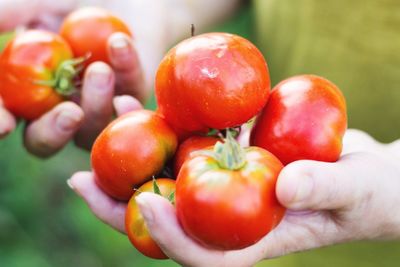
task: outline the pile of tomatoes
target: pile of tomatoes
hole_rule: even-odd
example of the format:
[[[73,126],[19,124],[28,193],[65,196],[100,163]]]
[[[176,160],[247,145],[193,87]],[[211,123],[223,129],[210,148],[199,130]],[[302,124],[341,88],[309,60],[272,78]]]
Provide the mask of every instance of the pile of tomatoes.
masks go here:
[[[158,259],[168,258],[151,238],[134,197],[143,192],[151,192],[164,196],[175,206],[178,220],[187,235],[206,247],[223,250],[241,249],[257,242],[279,224],[286,211],[276,198],[275,187],[280,172],[284,166],[294,161],[304,159],[333,162],[338,160],[342,149],[342,138],[347,126],[345,99],[339,89],[330,81],[314,75],[300,75],[282,81],[272,89],[267,63],[259,50],[249,41],[236,35],[225,33],[207,33],[184,40],[169,51],[161,62],[156,74],[155,89],[158,111],[140,110],[131,112],[116,119],[105,128],[95,141],[91,154],[91,160],[97,184],[102,190],[115,199],[128,202],[126,214],[126,230],[133,245],[146,256]],[[16,115],[30,120],[38,117],[75,90],[75,81],[79,69],[96,60],[108,62],[106,47],[107,37],[118,30],[132,35],[122,21],[101,9],[81,9],[67,17],[60,31],[61,36],[43,31],[28,31],[19,35],[8,44],[0,58],[0,93],[7,108]],[[236,139],[243,124],[251,125],[250,146],[242,147]]]
[[[347,126],[345,99],[338,88],[328,80],[314,75],[301,75],[282,81],[270,93],[270,78],[266,61],[258,49],[245,38],[226,33],[209,33],[196,36],[183,41],[169,51],[161,62],[156,74],[155,89],[158,108],[155,112],[146,110],[134,111],[115,120],[99,135],[93,147],[91,158],[97,184],[112,197],[121,201],[129,201],[125,218],[127,235],[135,247],[145,255],[157,259],[168,258],[151,238],[134,198],[142,192],[154,192],[167,198],[175,205],[178,219],[186,234],[206,247],[223,250],[240,249],[254,244],[271,231],[283,218],[285,211],[276,198],[275,189],[277,178],[284,165],[303,159],[335,162],[340,156],[343,136]],[[251,131],[249,147],[242,147],[235,138],[239,133],[240,127],[257,116]]]

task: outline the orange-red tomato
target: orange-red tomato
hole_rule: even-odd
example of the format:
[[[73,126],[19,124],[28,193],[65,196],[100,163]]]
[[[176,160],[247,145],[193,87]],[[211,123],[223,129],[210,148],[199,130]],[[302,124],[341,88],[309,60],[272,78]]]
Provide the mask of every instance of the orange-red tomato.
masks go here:
[[[163,252],[152,238],[142,216],[139,208],[136,202],[135,197],[144,192],[150,192],[155,193],[152,181],[148,181],[139,188],[132,197],[129,202],[127,208],[125,217],[125,221],[126,231],[129,238],[134,247],[139,251],[146,256],[156,259],[166,259],[168,258]],[[157,178],[156,181],[160,191],[161,195],[167,198],[174,194],[175,190],[175,181],[171,179],[163,178]]]
[[[186,160],[189,159],[191,153],[195,151],[199,150],[215,145],[216,142],[221,141],[221,139],[217,137],[211,136],[192,136],[180,144],[175,154],[174,159],[174,166],[173,166],[175,177],[178,176],[179,171]]]
[[[97,7],[84,7],[73,12],[66,17],[60,29],[60,35],[65,38],[72,48],[75,56],[80,57],[84,57],[89,54],[91,55],[86,62],[88,64],[97,61],[102,61],[110,64],[107,51],[107,43],[108,39],[113,33],[120,32],[124,33],[132,37],[132,35],[127,25],[120,19],[107,10]]]
[[[177,145],[177,136],[167,124],[162,117],[151,111],[147,110],[139,110],[131,112],[116,119],[107,126],[97,138],[93,146],[91,156],[92,167],[96,175],[96,181],[100,188],[108,194],[113,197],[120,200],[128,201],[134,192],[134,188],[142,184],[161,171],[167,161],[174,155]]]
[[[194,132],[207,132],[208,128],[221,129],[241,125],[257,114],[265,105],[269,95],[270,85],[270,79],[266,61],[258,49],[249,41],[239,36],[225,33],[209,33],[193,37],[182,42],[169,51],[160,64],[156,76],[155,89],[159,110],[170,124],[178,133],[181,138],[186,137]]]
[[[39,30],[29,30],[19,34],[8,43],[0,57],[0,94],[7,109],[11,111],[15,116],[30,120],[36,119],[62,101],[64,97],[56,91],[63,93],[67,93],[72,86],[72,77],[65,77],[62,86],[56,78],[62,78],[56,75],[65,62],[72,59],[72,52],[69,46],[62,38],[55,34],[50,32]]]
[[[223,167],[215,157],[205,154],[192,157],[183,164],[178,176],[176,186],[176,208],[178,218],[185,232],[191,237],[207,247],[228,250],[240,249],[254,244],[274,228],[281,220],[284,215],[285,208],[279,204],[275,194],[275,188],[278,175],[284,165],[273,155],[264,149],[256,147],[244,148],[245,164],[239,168],[231,170]]]
[[[257,120],[251,134],[251,145],[262,147],[268,150],[276,156],[285,164],[298,160],[305,159],[332,162],[337,161],[342,151],[342,139],[347,127],[347,120],[345,99],[340,90],[331,82],[323,78],[312,75],[302,75],[290,78],[281,82],[272,90],[270,98],[264,110]]]

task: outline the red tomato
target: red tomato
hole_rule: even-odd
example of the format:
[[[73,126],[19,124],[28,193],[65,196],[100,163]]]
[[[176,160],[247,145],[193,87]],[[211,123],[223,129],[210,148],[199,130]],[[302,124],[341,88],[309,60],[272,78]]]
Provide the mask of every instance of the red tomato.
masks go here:
[[[242,37],[225,33],[209,33],[193,37],[182,42],[168,52],[160,64],[156,76],[155,89],[159,110],[182,138],[193,132],[207,132],[208,128],[223,129],[240,125],[247,121],[257,114],[265,105],[269,95],[270,81],[267,64],[259,50],[250,42]]]
[[[250,147],[239,151],[237,147],[227,154],[225,161],[221,160],[216,151],[222,151],[218,148],[219,142],[214,149],[215,156],[207,154],[195,156],[186,161],[179,173],[176,186],[176,208],[178,218],[184,230],[189,236],[208,247],[227,250],[240,249],[252,245],[258,241],[275,227],[283,217],[285,210],[279,203],[275,194],[275,187],[278,175],[284,165],[273,155],[264,149],[256,147]],[[223,146],[230,141],[226,140]],[[233,162],[240,162],[240,164],[232,163]]]
[[[276,156],[285,164],[298,160],[305,159],[332,162],[337,161],[342,151],[342,139],[347,127],[347,123],[346,106],[344,97],[338,88],[331,82],[321,77],[310,75],[302,75],[293,77],[283,81],[276,86],[271,93],[270,98],[264,110],[257,120],[251,134],[251,145],[262,147],[268,150]]]
[[[152,238],[142,216],[139,208],[136,202],[135,197],[144,192],[149,192],[156,193],[153,185],[153,181],[148,181],[139,188],[132,197],[129,202],[127,208],[125,217],[125,221],[126,231],[129,238],[134,247],[139,251],[146,256],[156,259],[166,259],[168,258],[163,252]],[[175,189],[175,181],[171,179],[163,178],[158,178],[156,182],[162,196],[168,198],[174,195]]]
[[[108,39],[113,33],[120,32],[124,33],[132,37],[132,35],[128,27],[124,22],[107,10],[96,7],[84,7],[73,12],[66,17],[60,29],[60,35],[66,39],[71,46],[75,56],[83,57],[90,54],[87,64],[97,61],[102,61],[110,64],[107,51],[107,43]]]
[[[67,69],[73,67],[72,52],[68,44],[59,36],[50,32],[39,30],[30,30],[19,34],[8,43],[0,57],[0,94],[4,102],[7,109],[17,116],[29,120],[36,119],[59,103],[63,100],[62,94],[68,95],[74,88],[73,83],[74,71],[68,72]]]
[[[191,153],[195,151],[199,150],[215,145],[216,142],[221,141],[221,139],[217,137],[209,136],[192,136],[180,144],[176,152],[174,159],[174,172],[175,176],[177,176],[184,162],[189,158]]]
[[[163,119],[152,111],[144,110],[137,110],[129,113],[115,120],[107,126],[97,138],[93,146],[91,157],[92,167],[96,175],[96,181],[100,188],[108,194],[113,197],[120,200],[128,200],[134,192],[134,188],[142,184],[161,171],[168,159],[174,155],[177,145],[177,138],[175,134]]]

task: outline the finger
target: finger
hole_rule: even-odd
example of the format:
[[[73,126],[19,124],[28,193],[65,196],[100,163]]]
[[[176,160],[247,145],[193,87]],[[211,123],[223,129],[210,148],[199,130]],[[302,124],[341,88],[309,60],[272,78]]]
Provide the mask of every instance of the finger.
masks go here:
[[[116,109],[117,116],[120,116],[127,113],[131,111],[139,110],[143,108],[141,103],[135,98],[131,96],[125,95],[121,96],[115,96],[113,102],[114,106],[115,111]]]
[[[211,262],[213,266],[228,266],[232,267],[239,266],[250,266],[256,262],[254,258],[260,255],[250,254],[244,255],[237,251],[230,251],[229,253],[225,251],[209,249],[200,245],[185,234],[177,219],[175,208],[171,205],[167,199],[152,193],[141,193],[136,199],[142,214],[150,231],[152,237],[164,252],[167,256],[184,266],[209,266]]]
[[[71,102],[63,102],[41,117],[27,126],[25,134],[25,146],[29,152],[41,157],[47,157],[57,152],[71,139],[82,123],[84,115],[80,107]]]
[[[2,0],[0,3],[0,32],[7,30],[12,30],[18,26],[24,25],[28,23],[33,19],[34,19],[37,14],[39,10],[39,6],[38,1],[24,0]]]
[[[0,97],[0,138],[2,138],[11,132],[16,126],[16,121],[14,117],[8,110],[4,108],[2,101]]]
[[[130,95],[135,97],[143,103],[148,98],[148,93],[146,89],[144,77],[140,60],[132,41],[130,37],[122,33],[116,33],[111,35],[108,41],[108,52],[111,63],[116,75],[117,85],[117,93]]]
[[[81,106],[85,115],[85,120],[77,134],[75,140],[77,145],[83,148],[90,149],[95,139],[104,127],[109,123],[112,118],[113,110],[114,82],[115,78],[112,69],[107,64],[100,62],[90,64],[86,71],[83,84],[81,96]]]
[[[376,150],[382,148],[381,143],[378,142],[372,137],[368,134],[360,130],[354,129],[348,129],[345,134],[343,138],[343,148],[342,155],[351,153],[355,152]]]
[[[96,217],[105,223],[109,225],[122,233],[125,233],[125,219],[126,203],[120,202],[115,200],[110,197],[105,193],[96,185],[95,180],[93,173],[89,172],[78,172],[73,175],[67,182],[71,189],[73,189],[78,195],[82,197]]]
[[[279,201],[285,206],[291,209],[298,210],[302,210],[306,209],[317,210],[343,209],[348,208],[355,204],[367,190],[372,188],[365,188],[374,184],[373,181],[366,182],[367,177],[373,176],[374,168],[369,160],[368,154],[364,153],[352,153],[344,156],[337,162],[331,163],[305,160],[294,162],[286,166],[281,172],[278,178],[276,191]]]

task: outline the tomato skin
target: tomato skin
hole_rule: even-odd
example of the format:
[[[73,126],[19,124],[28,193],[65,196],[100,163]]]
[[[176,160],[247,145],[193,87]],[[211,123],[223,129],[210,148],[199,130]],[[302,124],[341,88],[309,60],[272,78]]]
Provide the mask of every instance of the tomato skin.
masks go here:
[[[79,57],[83,57],[90,53],[90,56],[86,63],[88,65],[93,62],[98,61],[102,61],[110,64],[107,51],[107,43],[108,39],[113,33],[120,32],[124,33],[132,37],[132,35],[128,27],[124,22],[107,10],[97,7],[83,7],[69,14],[64,20],[60,30],[60,34],[71,46],[75,56]]]
[[[148,181],[139,188],[134,194],[130,200],[127,207],[125,218],[125,225],[127,234],[129,239],[136,249],[146,256],[151,258],[158,259],[169,259],[163,252],[152,238],[142,216],[139,208],[136,202],[135,197],[144,192],[150,192],[154,193],[152,181]],[[171,179],[165,178],[158,178],[156,180],[162,196],[169,197],[175,190],[175,181]]]
[[[0,94],[4,102],[6,108],[16,116],[29,120],[36,119],[62,101],[63,97],[56,92],[51,86],[39,85],[35,82],[42,81],[49,81],[53,79],[56,70],[61,63],[72,58],[72,52],[68,44],[59,36],[53,33],[41,30],[29,30],[19,34],[12,40],[8,43],[0,57]]]
[[[212,146],[214,146],[216,142],[221,141],[221,139],[217,137],[211,136],[192,136],[184,141],[179,145],[174,157],[174,168],[173,166],[175,177],[177,177],[180,170],[185,161],[189,158],[191,153],[195,151],[199,150]]]
[[[279,158],[285,165],[291,162],[304,159],[330,162],[334,162],[339,159],[342,149],[342,139],[347,127],[347,120],[345,99],[340,90],[332,83],[324,78],[312,75],[302,75],[290,78],[281,82],[272,90],[270,98],[264,110],[258,118],[254,127],[251,133],[250,144],[256,146],[263,147]]]
[[[213,157],[203,155],[195,156],[184,163],[178,177],[176,187],[176,208],[178,218],[183,228],[188,235],[205,246],[213,248],[226,250],[239,249],[249,246],[257,242],[277,225],[285,214],[285,208],[279,204],[275,194],[275,186],[278,175],[283,166],[277,158],[266,150],[256,147],[245,148],[247,163],[242,169],[235,171],[222,169]]]
[[[190,38],[180,43],[169,51],[160,64],[156,75],[155,90],[159,111],[165,116],[172,127],[184,137],[194,132],[199,133],[207,132],[208,128],[221,129],[241,125],[257,114],[265,105],[269,95],[270,81],[267,64],[260,51],[249,41],[239,36],[225,33],[207,33]]]
[[[142,184],[161,171],[168,159],[172,157],[177,147],[177,138],[175,134],[163,119],[152,111],[146,110],[138,110],[126,114],[116,119],[107,126],[97,138],[93,146],[91,156],[92,167],[96,175],[96,181],[100,188],[108,194],[116,199],[125,201],[129,200],[134,192],[134,188]]]

